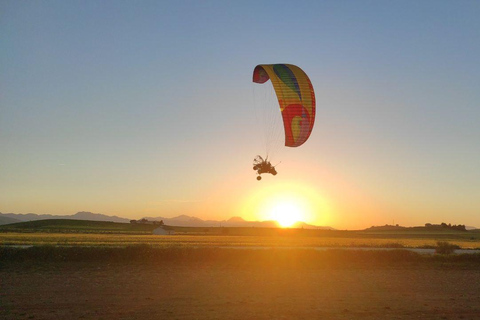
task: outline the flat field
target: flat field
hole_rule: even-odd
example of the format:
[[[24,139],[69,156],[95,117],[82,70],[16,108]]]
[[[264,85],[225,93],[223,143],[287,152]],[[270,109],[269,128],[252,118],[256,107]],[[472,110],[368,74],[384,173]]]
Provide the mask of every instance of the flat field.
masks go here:
[[[35,247],[26,249],[2,248],[0,268],[0,318],[7,319],[261,319],[480,319],[480,255],[444,256],[425,256],[402,250],[388,251],[352,251],[334,250],[321,252],[309,249],[286,250],[282,249],[246,250],[211,248],[156,248],[144,246],[121,248],[104,247],[88,248]]]
[[[444,241],[462,248],[480,249],[480,233],[445,230],[365,231],[339,231],[287,229],[233,228],[175,228],[177,235],[159,236],[151,235],[152,226],[133,226],[110,223],[44,221],[0,227],[0,319],[260,319],[480,319],[480,254],[448,255],[421,255],[401,248],[435,247],[438,241]],[[352,249],[358,247],[399,248],[391,251],[365,251]],[[333,248],[325,251],[313,250],[318,247]],[[347,247],[352,250],[332,249]]]
[[[449,237],[443,235],[439,236],[434,234],[429,237],[421,236],[401,237],[387,233],[381,237],[377,235],[349,236],[342,237],[328,235],[313,237],[283,235],[265,236],[204,235],[191,235],[187,234],[163,236],[90,233],[46,233],[42,232],[28,233],[9,232],[0,234],[0,245],[46,245],[69,246],[111,246],[115,247],[133,245],[146,244],[157,247],[236,247],[264,247],[271,248],[280,247],[301,248],[324,247],[350,247],[411,248],[434,248],[438,241],[447,241],[464,249],[480,249],[480,240],[476,239]]]
[[[435,247],[438,241],[445,241],[464,249],[480,249],[480,232],[451,230],[443,228],[436,229],[416,228],[405,228],[397,230],[360,230],[356,231],[301,229],[218,227],[204,228],[182,227],[166,227],[170,230],[174,231],[176,235],[162,236],[153,236],[151,231],[159,226],[137,224],[91,221],[51,219],[11,224],[0,226],[0,245],[46,245],[69,246],[111,246],[116,247],[143,244],[159,247],[192,247],[286,247],[295,248],[328,247],[380,247],[399,248],[403,247],[416,248]]]

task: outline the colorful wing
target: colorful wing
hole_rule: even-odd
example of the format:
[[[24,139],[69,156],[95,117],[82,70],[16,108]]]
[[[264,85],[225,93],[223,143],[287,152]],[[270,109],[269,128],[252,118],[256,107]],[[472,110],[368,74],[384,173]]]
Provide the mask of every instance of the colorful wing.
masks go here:
[[[285,146],[292,147],[297,147],[303,144],[309,137],[313,128],[315,117],[315,97],[313,87],[307,75],[299,67],[288,64],[272,64],[268,65],[259,65],[255,67],[253,75],[253,82],[258,83],[264,83],[270,79],[276,93],[280,108],[284,124],[285,134]]]

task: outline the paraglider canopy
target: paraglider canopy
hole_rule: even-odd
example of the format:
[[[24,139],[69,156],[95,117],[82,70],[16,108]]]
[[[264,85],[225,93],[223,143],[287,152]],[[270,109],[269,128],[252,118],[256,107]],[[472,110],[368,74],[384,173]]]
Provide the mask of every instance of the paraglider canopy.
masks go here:
[[[303,70],[294,65],[288,64],[262,64],[255,67],[253,74],[253,82],[262,84],[270,80],[274,88],[278,101],[283,120],[285,135],[285,146],[292,147],[297,147],[303,144],[309,137],[313,128],[315,117],[315,97],[313,87],[308,77]]]

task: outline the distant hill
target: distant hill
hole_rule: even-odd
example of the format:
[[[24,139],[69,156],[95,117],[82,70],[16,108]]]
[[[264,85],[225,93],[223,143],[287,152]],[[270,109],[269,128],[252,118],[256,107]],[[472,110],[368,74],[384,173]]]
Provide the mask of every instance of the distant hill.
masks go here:
[[[275,228],[279,225],[274,221],[247,221],[242,218],[238,217],[234,217],[227,220],[203,220],[199,218],[185,215],[181,215],[176,217],[171,218],[161,217],[143,217],[150,221],[158,221],[162,220],[165,225],[177,226],[182,227],[256,227],[268,227]]]
[[[5,232],[24,232],[29,233],[34,232],[38,233],[87,234],[112,234],[151,235],[155,229],[160,227],[154,224],[138,223],[120,223],[104,221],[73,220],[71,219],[46,219],[41,220],[21,222],[0,226],[0,233]],[[306,236],[313,236],[333,232],[343,232],[338,231],[307,229],[289,229],[265,227],[195,227],[170,226],[164,226],[163,228],[174,231],[179,234],[204,235],[224,235],[247,236],[293,236],[297,235]]]
[[[462,232],[479,230],[474,227],[469,226],[467,227],[463,226],[458,226],[452,225],[454,226],[443,224],[445,225],[439,225],[427,224],[424,226],[405,227],[403,226],[395,225],[373,226],[364,230],[368,232],[399,232],[397,231],[404,232],[443,232],[441,233],[448,232]]]
[[[246,227],[269,228],[280,228],[278,222],[274,221],[248,221],[240,217],[233,217],[227,220],[203,220],[193,216],[181,215],[173,218],[159,217],[143,217],[149,221],[163,221],[165,225],[184,227]],[[0,213],[0,225],[18,222],[22,222],[44,220],[51,219],[55,220],[62,219],[77,220],[100,221],[123,223],[129,223],[130,219],[96,213],[82,211],[72,215],[62,215],[40,214],[30,213],[26,214]],[[331,230],[335,230],[330,227],[315,226],[302,222],[297,222],[293,227],[294,228]]]
[[[0,218],[5,218],[14,219],[15,221],[7,223],[33,221],[49,219],[73,219],[78,220],[101,221],[107,221],[123,223],[127,223],[131,220],[115,216],[110,216],[102,214],[87,212],[82,211],[72,215],[64,215],[38,214],[32,213],[24,214],[4,213],[0,213]]]
[[[0,216],[0,225],[4,225],[18,222],[21,222],[21,220],[20,220],[6,216]]]
[[[140,234],[151,234],[153,230],[159,226],[154,225],[140,224],[122,223],[107,221],[75,220],[71,219],[46,219],[42,220],[36,220],[20,222],[0,226],[0,231],[33,232],[74,233],[99,233]]]
[[[366,229],[364,230],[369,231],[395,231],[408,229],[406,227],[395,225],[385,225],[383,226],[373,226]]]
[[[337,230],[333,228],[332,227],[324,226],[317,226],[308,224],[304,222],[297,222],[291,227],[296,228],[309,229],[326,230]]]
[[[183,215],[176,217],[172,218],[158,217],[143,217],[150,221],[158,221],[162,220],[165,225],[177,226],[182,227],[246,227],[269,228],[280,228],[278,222],[274,221],[248,221],[240,217],[233,217],[227,220],[203,220],[199,218],[185,215]],[[335,230],[330,227],[323,227],[310,225],[303,222],[297,222],[292,228],[316,229],[329,230]]]

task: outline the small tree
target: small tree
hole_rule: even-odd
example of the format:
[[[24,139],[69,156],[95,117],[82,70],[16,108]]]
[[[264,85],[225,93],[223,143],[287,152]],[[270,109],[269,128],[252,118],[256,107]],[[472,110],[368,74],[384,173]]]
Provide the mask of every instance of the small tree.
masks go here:
[[[438,254],[445,254],[445,255],[449,254],[453,254],[456,249],[460,249],[461,248],[457,245],[451,244],[448,242],[444,241],[440,241],[438,242],[437,243],[437,247],[435,248],[435,252]]]

